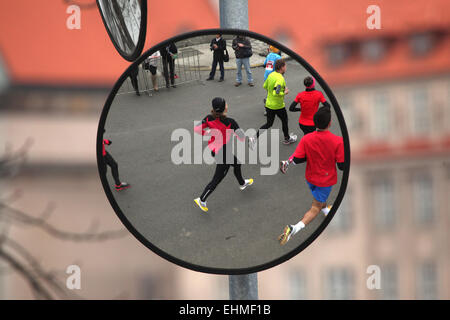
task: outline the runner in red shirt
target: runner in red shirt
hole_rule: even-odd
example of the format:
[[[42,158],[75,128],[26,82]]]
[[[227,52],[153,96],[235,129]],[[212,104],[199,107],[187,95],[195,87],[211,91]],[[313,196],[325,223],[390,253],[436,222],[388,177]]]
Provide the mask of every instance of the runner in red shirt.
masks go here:
[[[295,225],[287,225],[282,233],[279,237],[280,244],[283,245],[290,239],[290,237],[302,229],[317,216],[321,210],[326,216],[329,213],[331,206],[327,207],[326,202],[332,188],[337,182],[336,162],[340,170],[344,170],[344,150],[342,137],[337,136],[330,132],[329,128],[331,124],[331,111],[329,105],[319,109],[313,117],[314,123],[317,128],[315,132],[305,135],[300,141],[293,155],[286,161],[282,161],[280,165],[280,171],[285,174],[290,163],[298,164],[307,161],[305,173],[306,181],[314,198],[310,210],[306,213],[301,221]]]
[[[315,78],[309,76],[304,79],[305,91],[298,93],[295,99],[289,107],[289,111],[293,112],[300,111],[299,125],[304,134],[305,135],[312,132],[316,130],[313,119],[314,114],[316,113],[319,107],[319,103],[322,103],[324,107],[329,105],[321,91],[317,91],[315,88]],[[301,107],[296,107],[298,103]]]

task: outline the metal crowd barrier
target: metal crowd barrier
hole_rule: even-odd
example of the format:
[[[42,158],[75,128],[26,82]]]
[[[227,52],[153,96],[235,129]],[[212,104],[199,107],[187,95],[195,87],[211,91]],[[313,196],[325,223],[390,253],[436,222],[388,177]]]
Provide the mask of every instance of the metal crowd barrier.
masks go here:
[[[178,56],[175,60],[175,85],[181,85],[197,81],[201,81],[199,51],[192,48],[186,47],[178,50]],[[139,91],[142,93],[147,93],[150,97],[154,90],[151,78],[151,71],[143,69],[143,64],[139,65],[138,81]],[[162,58],[159,56],[157,64],[157,73],[158,89],[167,87],[166,86],[163,70]],[[117,94],[135,94],[135,91],[132,85],[130,77],[128,77],[119,90]],[[170,74],[170,69],[168,65],[168,73]],[[169,83],[170,81],[170,75],[169,76]]]

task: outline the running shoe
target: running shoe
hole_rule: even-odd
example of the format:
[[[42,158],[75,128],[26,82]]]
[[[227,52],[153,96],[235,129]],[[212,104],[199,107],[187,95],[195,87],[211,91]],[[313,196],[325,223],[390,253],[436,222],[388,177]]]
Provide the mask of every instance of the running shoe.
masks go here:
[[[283,144],[288,145],[293,143],[297,141],[297,135],[291,134],[288,140],[283,140]]]
[[[115,185],[115,189],[118,191],[129,188],[130,186],[129,184],[125,182],[121,182],[121,184],[119,185]]]
[[[199,199],[201,198],[198,198],[194,199],[195,204],[203,211],[206,212],[208,211],[208,208],[206,206],[206,202],[203,202]]]
[[[321,212],[324,213],[325,216],[327,216],[327,215],[331,209],[332,207],[332,205],[328,205],[327,207],[321,209]]]
[[[280,164],[280,170],[284,175],[287,172],[289,164],[289,161],[281,161]]]
[[[245,179],[245,181],[244,185],[240,186],[240,190],[242,190],[247,189],[245,188],[253,184],[254,180],[251,178],[249,179]]]
[[[235,82],[234,86],[235,84],[235,87],[241,86],[240,85],[243,83],[239,82]]]
[[[253,88],[254,84],[253,82],[249,82],[248,84],[251,88],[252,86]]]
[[[257,138],[254,136],[252,137],[250,137],[248,138],[249,142],[249,148],[252,150],[254,150],[257,142]]]
[[[287,225],[284,229],[282,234],[278,237],[278,241],[280,242],[280,245],[285,245],[289,240],[292,233],[292,229],[293,229],[291,225]]]

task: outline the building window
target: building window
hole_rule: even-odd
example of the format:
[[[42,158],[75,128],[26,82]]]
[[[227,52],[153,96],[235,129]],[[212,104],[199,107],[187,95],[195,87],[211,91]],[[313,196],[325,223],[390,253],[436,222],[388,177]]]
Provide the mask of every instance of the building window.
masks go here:
[[[278,29],[274,32],[273,37],[275,40],[287,47],[291,47],[292,41],[292,37],[291,32],[287,29],[283,29]]]
[[[430,52],[433,47],[435,42],[435,38],[431,32],[424,32],[426,33],[413,34],[409,39],[409,43],[410,49],[413,55],[416,56],[421,56],[425,55]]]
[[[398,299],[398,282],[397,269],[394,264],[389,264],[381,267],[381,289],[377,291],[379,294],[379,298],[385,300],[393,300]]]
[[[333,218],[327,228],[328,231],[333,232],[344,232],[348,231],[351,227],[351,199],[350,192],[347,190],[346,194],[341,203]]]
[[[395,225],[395,200],[393,184],[389,178],[385,177],[386,178],[378,178],[373,182],[372,187],[371,193],[373,198],[372,205],[374,212],[374,223],[377,229],[392,229]]]
[[[434,263],[427,262],[422,264],[418,267],[417,273],[416,286],[416,299],[429,300],[437,299],[437,269]]]
[[[428,224],[432,222],[434,218],[433,197],[433,183],[432,178],[430,174],[422,173],[418,173],[413,176],[412,187],[412,195],[413,203],[414,217],[416,222],[422,224]]]
[[[290,295],[290,299],[297,300],[303,300],[307,299],[307,295],[306,276],[303,270],[294,270],[290,272],[289,283]]]
[[[372,118],[372,133],[374,138],[387,138],[391,132],[391,120],[393,116],[392,110],[390,110],[389,99],[387,92],[380,91],[374,93],[373,107]]]
[[[325,299],[333,299],[346,300],[354,298],[354,282],[353,275],[351,270],[347,268],[332,268],[327,271],[325,275]]]
[[[386,48],[386,44],[384,40],[382,39],[373,39],[361,43],[360,51],[362,56],[363,60],[370,62],[375,62],[380,60],[385,56]]]
[[[343,64],[347,61],[350,56],[350,45],[346,43],[339,43],[337,44],[333,44],[329,46],[327,51],[328,55],[328,63],[332,66],[339,66]]]
[[[344,118],[348,128],[348,130],[355,130],[353,131],[359,130],[360,126],[361,119],[359,117],[357,112],[354,108],[354,105],[352,97],[348,94],[347,94],[339,96],[338,101],[339,105],[341,108]]]
[[[412,108],[412,130],[415,135],[423,135],[429,133],[431,129],[431,118],[429,105],[428,96],[426,89],[422,87],[418,87],[413,91],[411,93],[411,102],[410,104]]]

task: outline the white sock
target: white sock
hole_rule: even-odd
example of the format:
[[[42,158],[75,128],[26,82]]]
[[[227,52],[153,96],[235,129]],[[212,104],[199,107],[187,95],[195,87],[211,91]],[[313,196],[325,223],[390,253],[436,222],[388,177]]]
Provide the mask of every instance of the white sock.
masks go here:
[[[330,212],[330,208],[328,207],[324,207],[326,208],[322,208],[321,211],[322,212],[323,212],[326,217],[329,212]]]
[[[305,227],[305,225],[301,220],[300,222],[293,226],[293,228],[291,234],[292,235],[296,234],[296,233]]]

